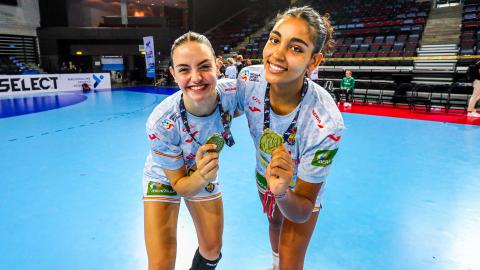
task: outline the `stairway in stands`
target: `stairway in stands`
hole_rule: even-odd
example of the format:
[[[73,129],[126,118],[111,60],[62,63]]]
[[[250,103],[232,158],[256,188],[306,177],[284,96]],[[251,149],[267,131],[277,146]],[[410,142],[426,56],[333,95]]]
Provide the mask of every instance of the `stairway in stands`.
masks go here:
[[[414,74],[413,83],[438,84],[449,84],[453,82],[454,73],[457,63],[457,59],[448,59],[449,57],[458,55],[459,50],[458,46],[461,29],[462,11],[463,5],[458,6],[438,8],[431,10],[430,15],[421,40],[421,46],[417,52],[419,57],[431,57],[435,59],[418,59],[414,61]]]

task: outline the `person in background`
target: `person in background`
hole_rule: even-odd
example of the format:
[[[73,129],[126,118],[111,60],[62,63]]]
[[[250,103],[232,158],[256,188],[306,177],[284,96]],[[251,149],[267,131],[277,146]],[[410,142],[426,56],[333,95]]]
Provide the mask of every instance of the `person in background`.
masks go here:
[[[74,62],[69,61],[68,64],[68,72],[71,73],[76,73],[78,71],[76,66],[72,63]]]
[[[87,92],[91,91],[91,89],[89,85],[87,83],[83,83],[82,86],[82,90],[83,92]]]
[[[60,73],[68,73],[68,67],[66,62],[62,62],[60,69]]]
[[[470,117],[475,117],[479,119],[480,115],[476,110],[476,105],[480,99],[480,61],[479,61],[474,65],[469,67],[468,74],[469,72],[469,76],[473,81],[472,86],[473,84],[473,92],[471,98],[470,98],[467,110],[468,111],[467,116]]]
[[[231,79],[236,79],[237,77],[238,72],[236,66],[235,67],[235,62],[233,58],[228,58],[227,61],[227,66],[225,72],[225,77]]]
[[[225,67],[223,63],[223,57],[221,56],[217,56],[216,60],[216,64],[217,70],[216,69],[217,79],[219,79],[225,78]]]
[[[348,107],[351,106],[351,102],[353,97],[353,92],[355,85],[355,81],[350,70],[345,71],[345,77],[343,77],[341,82],[340,85],[340,89],[335,89],[334,94],[338,105],[341,101],[341,92],[344,92],[346,97],[346,102],[344,103],[344,107]]]
[[[243,56],[239,54],[238,56],[237,54],[235,65],[237,69],[237,73],[238,73],[242,70],[244,66],[243,61]]]

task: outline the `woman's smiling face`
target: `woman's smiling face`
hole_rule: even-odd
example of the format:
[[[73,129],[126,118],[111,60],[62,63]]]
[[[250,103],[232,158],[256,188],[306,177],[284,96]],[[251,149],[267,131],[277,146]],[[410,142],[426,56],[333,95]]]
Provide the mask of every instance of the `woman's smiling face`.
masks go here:
[[[265,69],[266,80],[272,84],[277,84],[290,83],[298,79],[303,77],[309,66],[313,65],[314,60],[313,55],[314,46],[309,26],[304,20],[295,17],[289,16],[278,21],[270,33],[269,39],[266,44],[263,51],[263,58]]]
[[[185,97],[197,102],[201,101],[210,96],[215,94],[216,80],[216,69],[215,60],[211,48],[204,44],[194,41],[190,41],[178,46],[173,52],[172,57],[173,67],[170,67],[170,70]]]

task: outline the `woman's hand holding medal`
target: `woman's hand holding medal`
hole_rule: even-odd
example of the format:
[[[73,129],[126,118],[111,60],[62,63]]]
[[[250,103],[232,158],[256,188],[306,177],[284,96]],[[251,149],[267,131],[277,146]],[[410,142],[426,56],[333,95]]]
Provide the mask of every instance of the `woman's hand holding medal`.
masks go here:
[[[195,158],[197,169],[194,174],[198,176],[204,183],[204,184],[208,184],[216,179],[219,167],[219,153],[215,151],[217,145],[213,144],[206,144],[198,148],[197,154]]]
[[[294,165],[288,150],[284,145],[283,137],[271,129],[265,129],[259,141],[259,148],[265,153],[271,155],[271,160],[266,169],[265,177],[267,181],[270,192],[277,196],[282,196],[286,193],[293,176],[294,169]]]
[[[206,184],[210,183],[216,179],[219,167],[219,153],[222,149],[225,142],[223,138],[220,134],[214,134],[208,138],[205,144],[199,147],[197,154],[195,159],[197,168],[196,173],[204,182]]]
[[[271,162],[267,167],[265,177],[272,193],[276,196],[281,196],[285,195],[289,187],[294,171],[294,165],[290,155],[287,148],[283,145],[282,145],[272,152]]]

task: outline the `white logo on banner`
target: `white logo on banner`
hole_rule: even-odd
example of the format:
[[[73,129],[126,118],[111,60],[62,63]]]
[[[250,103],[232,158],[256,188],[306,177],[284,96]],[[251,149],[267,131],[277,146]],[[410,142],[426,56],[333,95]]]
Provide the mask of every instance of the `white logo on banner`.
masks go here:
[[[111,89],[110,73],[80,73],[78,74],[49,74],[27,75],[0,75],[0,95],[27,94],[34,92],[41,92],[43,93],[65,91],[75,91],[82,90],[82,85],[86,83],[93,90],[107,90]]]
[[[143,37],[145,53],[146,69],[146,77],[150,78],[154,78],[155,76],[155,60],[154,45],[153,36],[146,36],[148,37]]]

